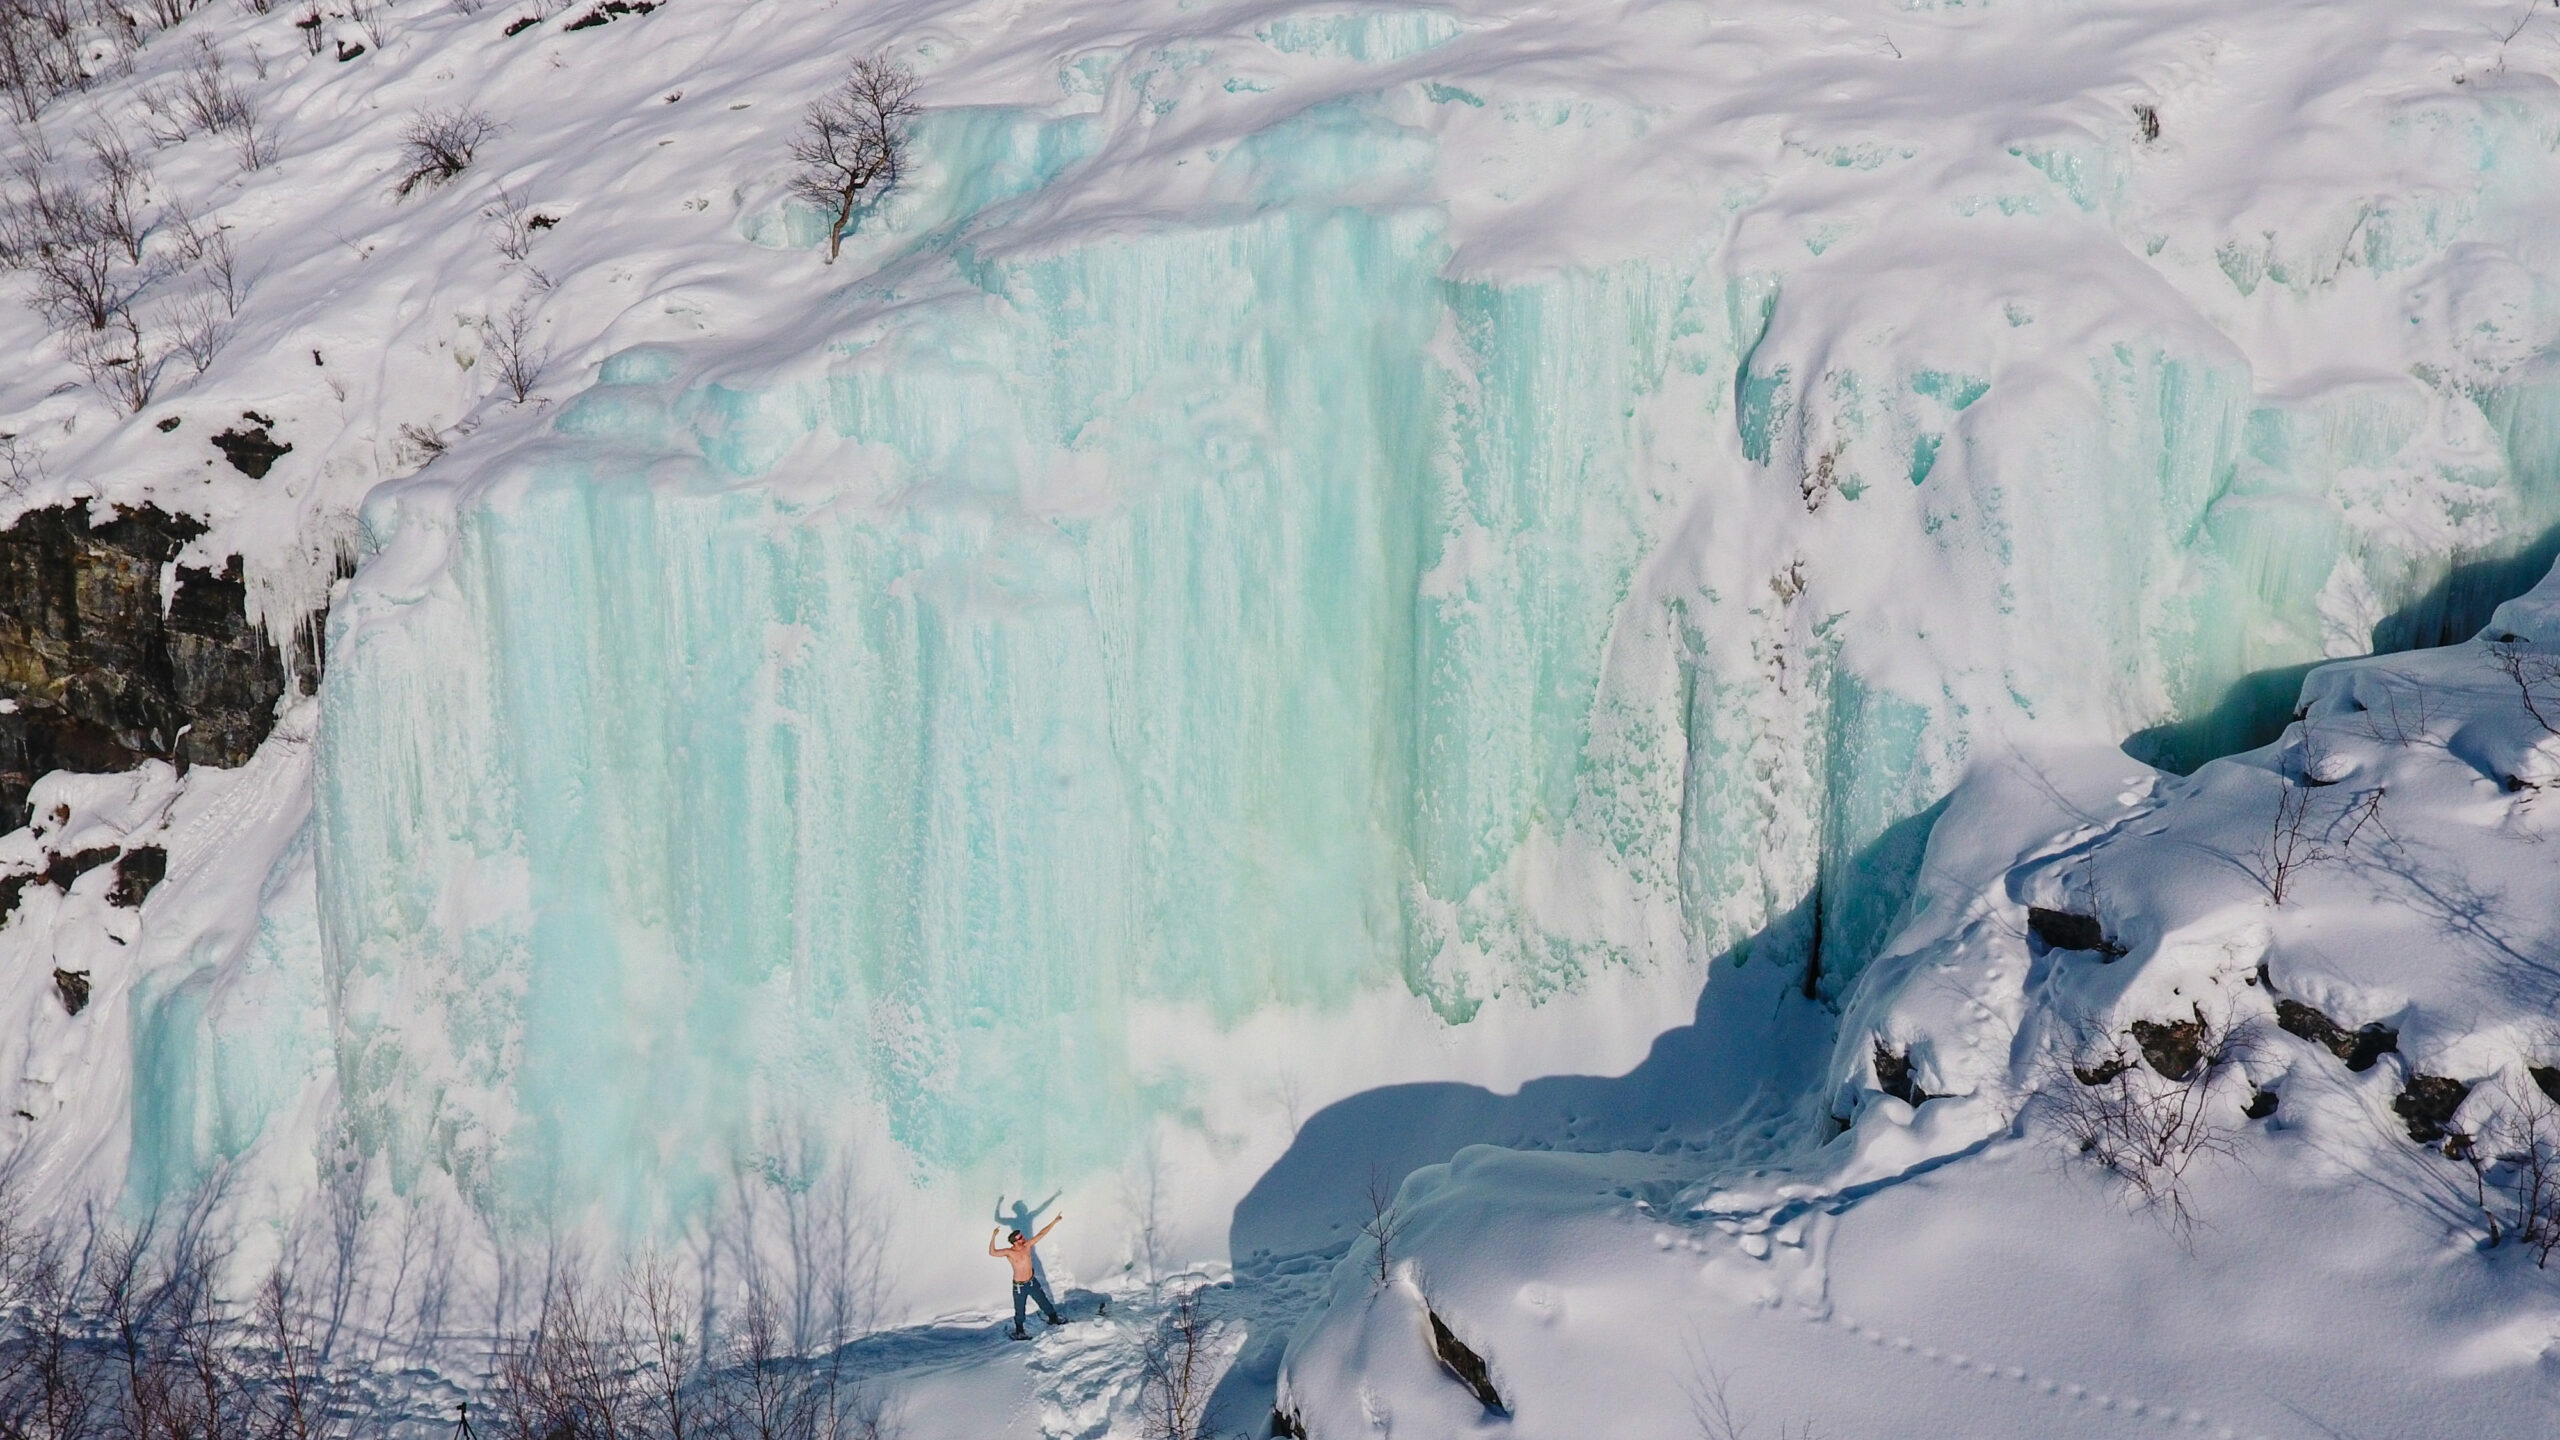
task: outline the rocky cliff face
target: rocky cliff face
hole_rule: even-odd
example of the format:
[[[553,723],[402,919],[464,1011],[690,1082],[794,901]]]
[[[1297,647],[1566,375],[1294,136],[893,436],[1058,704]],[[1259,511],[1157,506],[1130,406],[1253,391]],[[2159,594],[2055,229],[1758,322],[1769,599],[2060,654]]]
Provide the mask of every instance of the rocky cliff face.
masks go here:
[[[290,682],[306,694],[317,688],[320,660],[316,640],[289,664],[246,611],[246,593],[237,556],[218,572],[173,564],[183,546],[203,532],[198,521],[151,507],[117,509],[103,522],[72,505],[29,511],[0,535],[0,702],[0,833],[28,824],[26,797],[35,778],[57,769],[94,772],[125,769],[148,758],[228,766],[246,761],[272,727],[275,706]]]

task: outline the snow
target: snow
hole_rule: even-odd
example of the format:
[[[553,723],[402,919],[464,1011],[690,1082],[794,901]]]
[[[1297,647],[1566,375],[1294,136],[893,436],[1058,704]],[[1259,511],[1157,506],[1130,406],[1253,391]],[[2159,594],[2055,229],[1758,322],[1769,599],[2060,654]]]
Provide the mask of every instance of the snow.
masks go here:
[[[2447,1169],[2389,1134],[2399,1073],[2517,1074],[2549,996],[2536,817],[2499,783],[2552,774],[2556,757],[2474,646],[2321,669],[2285,742],[2178,778],[2114,748],[2185,767],[2272,734],[2310,662],[2461,638],[2553,554],[2553,43],[2490,3],[1613,5],[684,1],[579,31],[408,0],[357,60],[305,54],[290,15],[208,7],[45,119],[52,139],[134,108],[212,38],[272,123],[277,160],[247,173],[209,136],[151,151],[161,187],[234,238],[250,283],[224,352],[130,418],[85,389],[31,313],[0,314],[0,414],[44,474],[1,506],[155,500],[212,522],[186,561],[236,553],[278,634],[333,595],[327,683],[241,771],[48,779],[85,834],[166,837],[172,877],[138,913],[31,889],[0,948],[98,977],[80,1017],[28,986],[0,1007],[16,1133],[51,1205],[174,1201],[218,1177],[253,1263],[353,1196],[396,1224],[463,1216],[477,1277],[533,1234],[686,1245],[848,1176],[882,1226],[915,1376],[978,1373],[926,1323],[993,1290],[972,1239],[985,1193],[1071,1191],[1052,1262],[1087,1285],[1173,1260],[1231,1264],[1240,1374],[1276,1383],[1279,1340],[1322,1282],[1284,1381],[1320,1435],[1470,1432],[1475,1404],[1417,1350],[1423,1294],[1493,1358],[1521,1432],[1671,1434],[1695,1349],[1763,1425],[2045,1435],[2168,1407],[2239,1435],[2513,1429],[2544,1403],[2537,1276],[2458,1237]],[[2285,1096],[2247,1165],[2204,1175],[2184,1240],[2124,1208],[2022,1115],[2058,1036],[2174,1017],[2200,993],[2263,1009],[2257,964],[2284,995],[2401,1029],[2401,1056],[2355,1078],[2277,1035],[2246,1077]],[[881,47],[923,77],[913,171],[823,266],[820,222],[784,200],[786,136],[848,56]],[[2274,907],[2246,866],[2281,775],[2311,767],[2320,819],[2379,789],[2395,851],[2315,867]],[[393,198],[400,130],[420,107],[468,104],[505,126],[455,184]],[[1002,1382],[1047,1434],[1101,1434],[1130,1382],[1119,1351]],[[1414,1270],[1384,1288],[1317,1263],[1351,1240],[1367,1173],[1412,1179]],[[2028,952],[2025,905],[2091,906],[2132,953],[2094,970]],[[205,437],[254,409],[295,447],[262,482],[208,459]],[[497,382],[494,340],[520,301],[546,364],[527,404]],[[556,223],[509,261],[482,215],[503,190]],[[1936,1098],[1912,1110],[1873,1088],[1879,1038]],[[2491,631],[2560,643],[2551,596],[2500,608]],[[10,837],[0,858],[67,852],[68,834]],[[2377,738],[2404,681],[2425,716]]]
[[[2543,1101],[2527,1068],[2553,1062],[2554,906],[2539,782],[2505,782],[2552,743],[2485,640],[2315,670],[2302,717],[2278,743],[2175,778],[2103,749],[2012,753],[1977,765],[1934,825],[1908,920],[1848,996],[1824,1085],[1802,1091],[1792,1143],[1701,1159],[1471,1147],[1405,1181],[1390,1281],[1378,1283],[1373,1243],[1358,1243],[1290,1344],[1279,1393],[1312,1433],[1693,1434],[1692,1406],[1718,1400],[1743,1423],[1998,1437],[2112,1432],[2126,1417],[2221,1435],[2536,1433],[2555,1403],[2553,1282],[2476,1201],[2470,1168],[2412,1137],[2394,1102],[2416,1075],[2445,1075],[2471,1086],[2453,1128],[2492,1137]],[[2060,1112],[2076,1065],[2135,1052],[2133,1025],[2197,1015],[2233,1036],[2230,1065],[2203,1081],[2218,1145],[2201,1153],[2177,1205],[2146,1196],[2076,1150]],[[2387,1023],[2399,1047],[2362,1072],[2278,1023],[2276,998],[2314,1005],[2344,1028]],[[2277,905],[2269,893],[2279,783],[2309,795],[2317,852]],[[1496,1423],[1429,1353],[1426,1308],[1490,1361],[1509,1414]],[[2124,955],[2053,949],[2030,937],[2029,905],[2095,915]],[[2558,575],[2501,610],[2492,638],[2548,623]],[[1879,1093],[1878,1049],[1909,1055],[1921,1105]],[[2242,1118],[2252,1088],[2279,1097],[2271,1116]],[[1845,1118],[1847,1133],[1821,1143],[1823,1114]]]

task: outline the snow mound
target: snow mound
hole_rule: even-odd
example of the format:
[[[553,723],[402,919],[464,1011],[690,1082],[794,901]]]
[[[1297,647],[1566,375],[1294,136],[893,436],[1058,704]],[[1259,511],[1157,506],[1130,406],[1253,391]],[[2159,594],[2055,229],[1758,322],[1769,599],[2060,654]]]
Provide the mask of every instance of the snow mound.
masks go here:
[[[1471,1150],[1406,1182],[1384,1284],[1373,1241],[1357,1244],[1290,1347],[1279,1392],[1311,1436],[1374,1434],[1390,1423],[1472,1434],[1484,1412],[1429,1345],[1431,1316],[1484,1355],[1517,1435],[1668,1435],[1711,1413],[1758,1425],[2020,1437],[2105,1432],[2136,1419],[2227,1435],[2528,1433],[2552,1404],[2560,1208],[2534,1188],[2560,1149],[2560,879],[2549,862],[2560,652],[2527,636],[2560,590],[2556,574],[2464,645],[2322,666],[2303,685],[2301,715],[2276,743],[2177,778],[2102,751],[2017,751],[1976,765],[1934,826],[1905,923],[1848,997],[1826,1075],[1796,1109],[1799,1148],[1729,1160]]]

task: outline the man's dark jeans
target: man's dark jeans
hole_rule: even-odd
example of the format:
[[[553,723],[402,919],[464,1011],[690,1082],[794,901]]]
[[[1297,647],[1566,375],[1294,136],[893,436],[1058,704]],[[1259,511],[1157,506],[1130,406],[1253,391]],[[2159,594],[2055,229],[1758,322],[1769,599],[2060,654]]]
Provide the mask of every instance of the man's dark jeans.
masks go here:
[[[1026,1321],[1025,1302],[1026,1296],[1035,1301],[1047,1322],[1052,1325],[1064,1324],[1045,1286],[1037,1276],[1030,1280],[1014,1282],[1012,1287],[1015,1318],[1014,1330],[1022,1332]]]

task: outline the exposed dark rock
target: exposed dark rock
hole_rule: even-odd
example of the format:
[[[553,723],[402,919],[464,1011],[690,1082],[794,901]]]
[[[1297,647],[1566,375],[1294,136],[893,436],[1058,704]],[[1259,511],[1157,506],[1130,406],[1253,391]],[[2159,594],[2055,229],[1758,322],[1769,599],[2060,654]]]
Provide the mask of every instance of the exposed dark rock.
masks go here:
[[[1472,1392],[1488,1412],[1507,1415],[1507,1410],[1491,1379],[1488,1366],[1481,1356],[1459,1341],[1434,1311],[1427,1311],[1436,1358]]]
[[[43,873],[46,880],[57,888],[67,892],[81,875],[116,858],[118,852],[114,846],[104,846],[53,857]]]
[[[117,864],[116,878],[106,898],[110,904],[127,908],[139,908],[149,894],[166,876],[167,856],[164,848],[157,846],[139,846],[126,851]]]
[[[2529,1076],[2544,1094],[2556,1102],[2560,1102],[2560,1067],[2532,1065],[2527,1067]],[[0,885],[5,885],[6,881],[0,881]],[[6,913],[1,908],[0,913]]]
[[[265,739],[288,678],[286,662],[246,613],[246,591],[236,556],[219,573],[178,566],[174,593],[164,598],[162,576],[183,546],[203,531],[196,521],[148,507],[117,510],[112,520],[94,524],[83,506],[64,506],[28,511],[0,535],[0,696],[16,703],[0,717],[0,833],[29,823],[26,794],[37,777],[56,770],[118,772],[155,757],[179,764],[238,765]],[[315,644],[295,665],[302,690],[316,689],[320,657]]]
[[[565,26],[563,30],[572,32],[606,24],[625,16],[645,15],[658,8],[657,0],[604,0],[606,1]]]
[[[2441,1139],[2447,1134],[2454,1115],[2471,1089],[2470,1084],[2448,1077],[2412,1074],[2406,1088],[2393,1100],[2393,1109],[2403,1120],[2413,1141],[2425,1144]]]
[[[2199,1012],[2193,1019],[2174,1022],[2133,1021],[2129,1028],[2136,1044],[2151,1067],[2165,1078],[2182,1082],[2192,1078],[2203,1062],[2204,1026]]]
[[[89,971],[69,971],[57,968],[53,972],[53,980],[58,997],[68,1013],[75,1016],[85,1009],[91,997],[91,985]]]
[[[248,427],[226,429],[214,435],[211,442],[237,471],[251,478],[265,478],[277,460],[294,449],[290,443],[276,441],[268,429],[274,422],[253,412],[244,412],[244,418],[252,422]]]
[[[0,877],[0,925],[5,925],[14,914],[26,888],[43,878],[40,872],[20,872]]]
[[[2073,1066],[2073,1075],[2081,1084],[2093,1087],[2106,1084],[2131,1069],[2133,1061],[2121,1055],[2116,1055],[2093,1066],[2083,1067]]]
[[[2125,955],[2127,948],[2108,939],[2098,916],[2030,906],[2029,927],[2031,935],[2050,949],[2093,952],[2111,960]]]
[[[1916,1108],[1933,1097],[1914,1082],[1913,1068],[1908,1050],[1899,1053],[1888,1050],[1879,1038],[1874,1044],[1873,1061],[1879,1090]]]
[[[2275,1091],[2261,1089],[2256,1091],[2244,1108],[2246,1118],[2254,1120],[2265,1119],[2277,1112],[2280,1098]]]
[[[2276,1004],[2277,1025],[2286,1032],[2321,1045],[2344,1060],[2352,1072],[2368,1071],[2382,1055],[2397,1051],[2397,1030],[2377,1022],[2369,1023],[2349,1033],[2322,1012],[2304,1003],[2282,998]]]
[[[1275,1407],[1270,1418],[1270,1435],[1281,1440],[1307,1440],[1306,1431],[1296,1415],[1289,1411]]]

